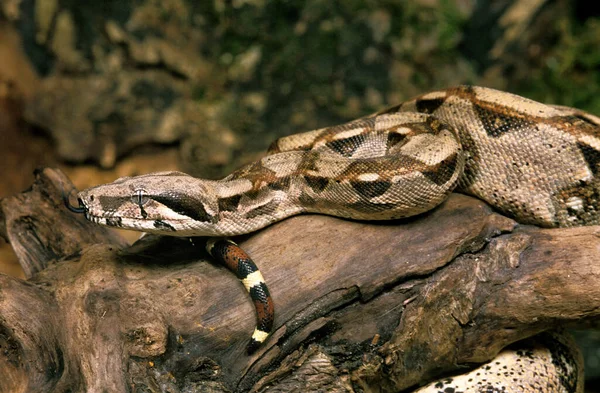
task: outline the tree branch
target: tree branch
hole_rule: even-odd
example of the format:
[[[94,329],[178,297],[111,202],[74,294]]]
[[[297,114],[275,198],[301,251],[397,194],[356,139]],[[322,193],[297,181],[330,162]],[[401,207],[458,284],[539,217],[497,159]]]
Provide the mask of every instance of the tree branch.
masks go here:
[[[255,322],[252,305],[240,283],[226,270],[209,262],[202,248],[185,239],[147,236],[128,249],[120,238],[63,208],[61,190],[71,185],[60,171],[48,169],[37,173],[36,183],[29,192],[1,201],[5,237],[10,241],[31,278],[26,282],[0,275],[0,347],[11,349],[0,354],[0,366],[7,370],[5,381],[0,382],[0,390],[59,391],[75,390],[127,392],[137,389],[152,391],[262,391],[268,387],[270,391],[341,391],[370,387],[390,391],[402,390],[463,366],[492,359],[505,345],[556,326],[591,323],[600,319],[600,265],[593,263],[600,259],[599,227],[549,230],[519,225],[495,213],[480,200],[453,194],[444,205],[417,218],[387,223],[354,222],[318,215],[293,217],[254,234],[236,239],[258,264],[269,285],[276,304],[276,330],[263,348],[251,358],[243,354]]]

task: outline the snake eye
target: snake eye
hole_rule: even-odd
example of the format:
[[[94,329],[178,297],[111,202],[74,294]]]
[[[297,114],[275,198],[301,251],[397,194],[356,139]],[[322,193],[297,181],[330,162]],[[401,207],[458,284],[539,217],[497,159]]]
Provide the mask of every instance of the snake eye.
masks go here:
[[[146,194],[147,194],[145,190],[141,189],[136,189],[133,194],[131,198],[131,199],[133,203],[139,205],[137,206],[142,206],[147,203],[149,199]]]

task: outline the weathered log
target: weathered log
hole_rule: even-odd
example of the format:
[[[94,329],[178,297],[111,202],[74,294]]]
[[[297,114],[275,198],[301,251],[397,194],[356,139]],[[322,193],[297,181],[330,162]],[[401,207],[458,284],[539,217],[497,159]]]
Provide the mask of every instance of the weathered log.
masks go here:
[[[0,199],[0,234],[10,243],[17,256],[27,278],[44,269],[50,261],[60,259],[78,253],[88,245],[100,243],[109,243],[120,246],[125,246],[126,242],[113,232],[104,228],[100,228],[79,217],[67,213],[64,208],[63,193],[68,195],[74,191],[74,186],[61,171],[46,170],[36,173],[36,179],[30,190],[14,196]]]
[[[300,216],[283,221],[257,233],[236,239],[259,265],[269,285],[276,304],[276,330],[261,350],[249,358],[244,351],[255,322],[251,302],[233,274],[209,261],[198,240],[146,236],[131,247],[125,247],[122,240],[63,208],[61,190],[72,186],[61,172],[47,169],[38,173],[33,189],[17,197],[2,199],[3,236],[10,241],[31,277],[25,281],[0,275],[0,368],[5,377],[0,379],[0,391],[178,392],[189,391],[345,391],[370,388],[396,392],[427,381],[438,375],[489,360],[508,344],[550,328],[600,321],[600,227],[549,230],[520,225],[493,212],[484,202],[462,195],[453,195],[441,207],[414,219],[383,223],[356,222],[323,216]]]

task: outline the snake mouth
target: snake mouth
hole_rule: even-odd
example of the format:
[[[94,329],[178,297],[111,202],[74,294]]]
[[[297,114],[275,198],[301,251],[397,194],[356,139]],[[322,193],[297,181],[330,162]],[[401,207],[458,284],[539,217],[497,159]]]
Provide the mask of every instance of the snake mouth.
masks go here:
[[[116,227],[123,228],[123,218],[121,217],[108,216],[96,215],[92,214],[87,208],[84,212],[84,215],[87,220],[93,223],[112,227]]]
[[[89,209],[81,198],[78,198],[78,206],[73,206],[70,202],[68,196],[63,194],[63,200],[66,208],[72,212],[78,214],[83,214],[86,219],[87,220],[93,223],[103,225],[117,227],[122,227],[122,221],[121,217],[107,217],[99,215],[95,215],[91,213]]]
[[[174,222],[171,220],[167,221],[159,219],[155,219],[134,217],[130,217],[102,215],[93,214],[90,210],[86,210],[84,213],[86,219],[95,224],[123,229],[134,230],[146,232],[160,233],[169,232],[177,232],[176,227],[180,221]]]
[[[94,223],[101,224],[105,218],[105,217],[93,215],[91,214],[86,210],[84,213],[85,218],[89,221]]]

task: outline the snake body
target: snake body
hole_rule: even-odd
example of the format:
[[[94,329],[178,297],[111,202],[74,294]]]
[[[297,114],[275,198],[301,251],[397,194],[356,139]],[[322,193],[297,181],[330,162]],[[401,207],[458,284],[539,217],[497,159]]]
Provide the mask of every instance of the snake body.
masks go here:
[[[374,115],[344,124],[282,138],[273,143],[265,157],[244,167],[221,180],[198,179],[179,172],[162,172],[119,179],[112,183],[79,192],[80,209],[92,221],[100,224],[176,236],[229,236],[252,232],[290,216],[305,212],[318,213],[363,220],[387,220],[413,216],[431,209],[440,204],[455,190],[478,197],[519,222],[549,227],[564,227],[600,224],[600,118],[573,108],[546,105],[508,93],[476,86],[460,86],[425,94]],[[264,284],[260,276],[250,286]]]

